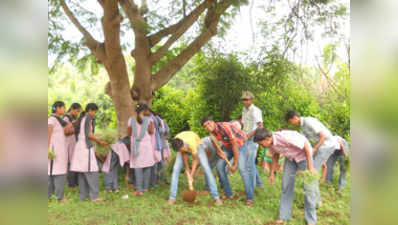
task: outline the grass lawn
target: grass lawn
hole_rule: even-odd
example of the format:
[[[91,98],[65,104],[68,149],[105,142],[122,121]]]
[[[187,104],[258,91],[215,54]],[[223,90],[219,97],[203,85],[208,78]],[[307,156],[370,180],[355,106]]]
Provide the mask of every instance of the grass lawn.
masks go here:
[[[133,190],[129,190],[122,180],[123,176],[119,176],[120,193],[108,193],[104,191],[102,175],[100,175],[100,197],[105,197],[106,201],[94,203],[86,201],[80,202],[78,190],[65,189],[65,196],[71,201],[67,203],[59,203],[54,200],[48,202],[48,224],[60,225],[65,224],[106,224],[113,225],[136,224],[154,225],[163,224],[212,224],[216,225],[227,224],[247,225],[260,224],[273,224],[272,221],[278,218],[279,203],[281,192],[281,173],[275,178],[275,185],[268,184],[268,177],[265,172],[260,171],[262,179],[265,185],[264,189],[256,189],[254,206],[246,208],[244,195],[236,200],[225,200],[223,206],[214,206],[213,201],[210,195],[199,195],[195,203],[185,203],[182,199],[182,192],[188,189],[185,175],[181,173],[177,201],[172,207],[166,204],[169,192],[169,185],[165,184],[159,185],[142,196],[138,197],[133,194]],[[347,186],[341,194],[337,194],[337,177],[339,170],[335,169],[335,183],[331,185],[321,185],[321,190],[323,201],[322,206],[317,210],[318,224],[323,225],[345,225],[350,223],[350,173],[347,174]],[[302,186],[302,178],[297,176],[292,219],[286,224],[301,225],[305,224],[304,215],[304,194]],[[243,185],[238,172],[230,176],[231,186],[236,194],[243,191]],[[204,177],[199,175],[194,184],[196,190],[202,191],[204,186]],[[122,199],[122,196],[128,194],[129,199]]]

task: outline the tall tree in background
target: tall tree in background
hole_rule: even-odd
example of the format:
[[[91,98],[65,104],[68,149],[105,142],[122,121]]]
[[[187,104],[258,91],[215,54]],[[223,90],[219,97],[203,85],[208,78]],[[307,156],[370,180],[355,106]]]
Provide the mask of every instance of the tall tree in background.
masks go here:
[[[78,57],[83,54],[90,57],[82,57],[90,60],[95,65],[103,65],[110,78],[105,91],[112,99],[115,109],[118,122],[119,135],[126,135],[128,118],[134,113],[134,106],[138,103],[144,103],[151,105],[154,92],[167,83],[212,37],[226,30],[242,4],[247,4],[249,0],[185,0],[169,1],[151,0],[97,0],[96,3],[102,8],[102,12],[92,11],[93,0],[49,0],[49,53],[57,56],[56,61],[61,60],[63,56]],[[302,18],[302,15],[297,13],[299,7],[322,9],[318,5],[324,5],[337,0],[328,1],[318,0],[307,1],[297,0],[300,4],[296,7],[291,8],[292,17]],[[73,43],[62,36],[62,32],[68,24],[73,24],[83,37],[79,43]],[[126,54],[127,49],[134,60],[135,65],[133,70],[134,78],[133,84],[131,87],[128,75],[129,69],[126,63]],[[175,50],[176,43],[182,41],[185,47],[173,52],[173,57],[169,57],[169,52]],[[125,34],[132,30],[133,38]],[[325,13],[319,10],[319,14]]]
[[[83,14],[79,1],[72,1],[58,0],[60,1],[48,1],[53,7],[55,15],[60,15],[58,11],[60,6],[63,12],[84,37],[82,44],[88,47],[91,53],[95,58],[97,63],[103,64],[110,78],[110,82],[107,86],[106,91],[114,103],[119,126],[119,134],[125,134],[128,119],[133,113],[133,106],[137,103],[145,103],[151,105],[153,92],[166,84],[179,69],[206,43],[217,33],[221,16],[232,6],[238,6],[247,1],[233,0],[212,0],[194,1],[182,0],[180,20],[167,26],[163,24],[150,24],[151,16],[155,17],[156,12],[150,11],[146,0],[142,0],[140,6],[133,0],[97,0],[103,10],[101,22],[104,41],[97,40],[81,23],[79,16]],[[134,32],[135,47],[130,53],[135,61],[134,82],[132,87],[130,87],[127,68],[121,42],[121,23],[124,17],[128,18],[131,28]],[[175,57],[154,71],[154,67],[168,52],[172,46],[196,21],[201,23],[197,36]],[[161,40],[166,40],[161,44]]]

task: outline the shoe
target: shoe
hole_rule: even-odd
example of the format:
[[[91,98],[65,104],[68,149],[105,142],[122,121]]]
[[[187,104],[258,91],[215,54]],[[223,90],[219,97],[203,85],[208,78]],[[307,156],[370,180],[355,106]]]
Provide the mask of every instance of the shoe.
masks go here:
[[[142,196],[144,194],[142,192],[136,191],[136,196]]]
[[[176,200],[172,198],[169,198],[169,200],[167,202],[168,205],[173,205],[174,204]]]
[[[246,202],[246,206],[252,206],[254,204],[253,200],[247,200]]]

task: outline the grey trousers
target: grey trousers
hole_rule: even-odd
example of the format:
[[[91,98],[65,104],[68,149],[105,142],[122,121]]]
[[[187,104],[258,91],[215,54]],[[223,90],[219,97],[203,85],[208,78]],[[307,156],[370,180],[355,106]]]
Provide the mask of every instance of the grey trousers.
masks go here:
[[[321,146],[313,158],[313,165],[314,169],[318,171],[319,174],[321,168],[327,161],[334,152],[336,150],[332,147],[333,148]],[[322,199],[321,194],[319,188],[319,184],[316,189],[316,197],[317,205]]]
[[[327,161],[327,169],[326,182],[330,184],[334,181],[333,180],[334,166],[337,161],[339,161],[340,171],[339,182],[339,186],[338,184],[339,189],[343,189],[345,187],[346,181],[345,174],[346,172],[343,165],[344,165],[344,161],[345,157],[342,151],[340,150],[335,150],[333,154],[331,155]]]
[[[84,200],[90,196],[90,200],[94,200],[98,198],[99,189],[98,184],[98,172],[86,172],[84,173],[78,173],[78,177],[80,196],[80,200]]]
[[[148,190],[149,188],[151,176],[151,168],[153,167],[147,167],[145,168],[136,168],[134,169],[135,175],[135,185],[138,192],[143,192],[143,190]]]
[[[110,165],[110,169],[108,173],[104,173],[104,185],[106,190],[114,190],[118,189],[118,174],[120,165],[119,164],[119,159],[118,155],[114,152],[112,150]]]
[[[282,193],[280,203],[279,216],[281,220],[287,220],[291,218],[292,212],[292,205],[297,172],[299,170],[303,171],[307,169],[307,161],[305,160],[297,163],[286,158],[284,164],[282,182]],[[315,181],[308,184],[303,183],[303,187],[305,192],[305,218],[308,223],[312,224],[316,224],[317,217],[316,214],[316,193],[317,186],[319,190],[319,182]]]
[[[71,187],[77,187],[78,185],[78,173],[73,171],[70,171],[70,163],[68,163],[68,169],[67,176],[68,186]]]
[[[62,200],[64,197],[64,188],[66,177],[66,175],[50,175],[52,176],[48,176],[48,198],[52,198],[51,197],[55,192],[55,196],[56,194],[58,200]]]
[[[155,163],[151,168],[150,180],[150,184],[153,188],[154,187],[157,185],[158,181],[158,173],[159,167],[158,163]]]
[[[328,148],[321,146],[318,150],[314,157],[313,158],[313,166],[315,169],[315,170],[319,171],[323,164],[325,164],[332,154],[334,153],[335,149],[330,147]]]
[[[133,168],[129,168],[129,165],[126,166],[128,166],[127,169],[129,169],[129,179],[128,184],[132,184],[134,185],[136,184],[135,177],[135,169]]]

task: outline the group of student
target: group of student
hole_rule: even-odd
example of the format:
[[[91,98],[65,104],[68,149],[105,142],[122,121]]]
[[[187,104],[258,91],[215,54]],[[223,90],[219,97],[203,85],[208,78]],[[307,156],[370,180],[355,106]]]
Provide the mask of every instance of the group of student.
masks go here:
[[[264,166],[268,162],[269,176],[269,183],[273,184],[278,164],[282,163],[279,157],[284,156],[282,176],[282,193],[280,202],[279,219],[274,223],[282,224],[291,217],[294,191],[297,172],[307,170],[313,175],[317,175],[322,167],[327,170],[326,181],[332,183],[334,165],[338,160],[342,168],[342,158],[348,154],[348,144],[343,138],[336,136],[317,119],[312,117],[303,117],[293,110],[289,110],[285,116],[287,122],[301,128],[301,133],[294,130],[284,129],[272,132],[263,127],[262,111],[253,104],[254,95],[246,90],[240,99],[244,105],[241,117],[234,121],[224,122],[216,122],[209,117],[204,117],[200,122],[209,135],[201,139],[194,131],[183,131],[170,140],[170,144],[176,155],[171,178],[169,198],[167,204],[175,204],[178,190],[179,176],[183,167],[185,167],[185,175],[191,185],[194,181],[199,164],[205,176],[206,188],[214,199],[216,205],[222,205],[224,200],[238,198],[231,188],[228,175],[238,170],[243,183],[247,206],[254,205],[255,187],[265,188],[256,166],[257,152],[260,146],[268,152],[268,159],[264,153]],[[170,134],[168,124],[145,104],[137,106],[136,117],[132,116],[128,123],[128,136],[123,138],[116,143],[106,143],[95,136],[95,115],[99,108],[93,103],[87,105],[85,110],[80,114],[81,106],[75,102],[61,120],[65,112],[65,104],[57,101],[52,108],[53,113],[48,120],[49,148],[54,150],[56,158],[48,161],[49,189],[49,197],[55,192],[59,201],[67,201],[63,196],[64,185],[67,174],[69,186],[73,187],[79,184],[80,200],[90,197],[91,201],[103,201],[98,196],[98,175],[99,167],[95,155],[94,142],[111,148],[102,166],[104,174],[105,188],[110,192],[118,192],[117,177],[119,168],[128,165],[127,175],[131,188],[136,188],[136,195],[141,195],[160,181],[168,182],[164,169],[166,160],[170,155],[168,141]],[[308,224],[317,224],[316,209],[322,200],[318,180],[304,185],[305,197],[305,218]],[[225,194],[219,195],[217,183],[213,171],[215,166],[220,185]],[[345,180],[345,171],[341,170],[339,188],[344,188]],[[192,164],[188,163],[192,156]],[[316,144],[311,145],[310,141]]]
[[[206,187],[214,199],[216,205],[221,205],[224,199],[237,199],[231,188],[228,176],[228,170],[233,173],[238,169],[242,180],[246,197],[246,205],[251,206],[254,202],[254,187],[264,188],[256,166],[256,158],[259,145],[271,153],[269,177],[269,183],[273,184],[277,166],[280,162],[280,156],[284,156],[282,183],[282,193],[280,202],[279,219],[274,223],[281,224],[290,219],[292,212],[292,205],[297,171],[309,170],[312,175],[317,175],[319,170],[323,167],[327,173],[326,179],[328,183],[332,183],[334,163],[339,159],[341,169],[343,157],[347,155],[348,145],[344,139],[338,136],[333,136],[329,129],[317,119],[312,117],[303,117],[293,110],[289,110],[285,116],[287,123],[301,128],[301,133],[294,130],[284,129],[272,132],[263,127],[262,113],[260,109],[253,104],[254,95],[248,91],[243,93],[241,99],[244,105],[241,116],[236,121],[224,122],[216,122],[209,117],[205,117],[201,120],[201,124],[210,136],[201,139],[197,134],[191,131],[185,131],[178,134],[171,140],[171,146],[177,152],[176,161],[173,168],[168,204],[174,204],[176,200],[178,181],[178,176],[183,166],[185,166],[185,172],[189,182],[193,182],[195,173],[199,162],[205,175]],[[317,222],[316,209],[321,204],[321,196],[318,180],[313,180],[303,185],[305,193],[305,218],[308,224],[313,225]],[[216,180],[212,172],[215,166],[224,194],[220,196],[217,189]],[[342,169],[339,182],[339,189],[344,188],[345,180],[345,173]],[[192,166],[187,162],[190,155],[192,156]],[[228,168],[227,164],[231,159],[232,162]],[[311,145],[310,141],[316,144]]]
[[[94,103],[88,103],[83,113],[80,103],[73,103],[65,114],[65,104],[61,101],[57,101],[52,106],[52,113],[48,120],[48,146],[49,150],[48,169],[48,196],[50,200],[54,193],[60,202],[69,202],[64,196],[65,181],[67,180],[70,188],[79,187],[80,201],[88,198],[93,202],[105,200],[99,197],[99,171],[104,172],[104,187],[109,192],[119,192],[118,183],[118,176],[119,168],[126,168],[126,175],[130,188],[135,188],[138,196],[148,191],[150,186],[154,187],[160,182],[169,182],[165,172],[165,162],[170,155],[170,151],[168,146],[169,128],[167,124],[160,115],[154,112],[145,104],[138,105],[136,109],[136,117],[132,116],[128,122],[127,136],[122,138],[115,143],[107,143],[95,135],[95,116],[99,107]],[[96,152],[94,142],[110,150],[105,157]],[[50,150],[56,157],[50,157]]]

